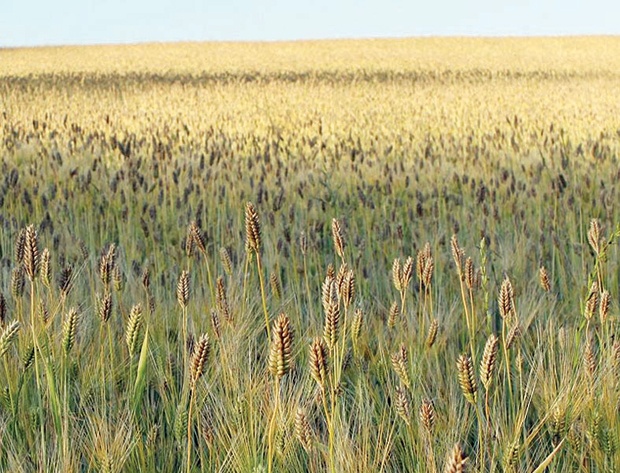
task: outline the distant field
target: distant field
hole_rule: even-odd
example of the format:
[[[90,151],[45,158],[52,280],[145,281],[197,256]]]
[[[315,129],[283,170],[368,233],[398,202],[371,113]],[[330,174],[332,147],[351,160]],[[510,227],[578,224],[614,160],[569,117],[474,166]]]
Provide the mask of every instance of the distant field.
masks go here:
[[[620,207],[620,37],[528,39],[445,38],[274,43],[194,43],[0,50],[0,379],[0,471],[202,471],[461,472],[471,472],[614,471],[620,463],[620,343],[614,335],[618,326]]]
[[[616,76],[620,70],[620,37],[601,37],[543,38],[436,38],[314,41],[259,43],[185,43],[114,46],[23,48],[1,50],[0,74],[21,76],[30,74],[80,72],[93,73],[146,72],[182,74],[254,72],[306,72],[380,70],[395,72],[446,71],[466,71],[477,70],[490,71],[575,73],[579,74],[606,73]]]

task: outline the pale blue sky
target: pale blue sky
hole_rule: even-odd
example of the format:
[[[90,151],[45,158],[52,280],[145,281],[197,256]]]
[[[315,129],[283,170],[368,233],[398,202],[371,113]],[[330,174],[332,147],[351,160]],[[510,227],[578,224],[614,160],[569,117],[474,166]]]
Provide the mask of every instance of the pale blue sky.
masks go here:
[[[607,34],[620,34],[620,3],[612,0],[319,0],[294,1],[288,0],[0,0],[0,46],[117,43],[129,43],[153,41],[252,40],[270,40],[447,35],[505,36]]]

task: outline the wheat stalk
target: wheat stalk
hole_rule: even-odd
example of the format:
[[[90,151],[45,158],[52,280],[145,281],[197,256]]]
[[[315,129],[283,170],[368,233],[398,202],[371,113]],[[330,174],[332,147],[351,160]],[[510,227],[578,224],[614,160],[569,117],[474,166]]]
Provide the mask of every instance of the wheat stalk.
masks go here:
[[[401,385],[396,388],[395,408],[397,413],[404,421],[409,427],[410,423],[410,416],[411,418],[410,409],[410,403],[407,394],[405,390]]]
[[[251,202],[247,202],[245,212],[246,244],[246,251],[248,257],[252,254],[256,254],[257,272],[258,272],[262,303],[265,320],[265,329],[267,333],[267,338],[271,340],[269,314],[267,309],[267,305],[263,275],[261,253],[261,229],[259,216],[254,206]],[[246,275],[247,271],[248,258],[246,259]],[[244,301],[245,299],[245,284],[244,286]]]
[[[141,327],[142,323],[143,312],[141,304],[136,304],[131,309],[125,333],[125,340],[129,350],[130,359],[135,353],[136,345]]]
[[[356,289],[356,282],[355,275],[353,270],[348,270],[344,276],[342,283],[341,296],[345,308],[349,308],[353,302],[355,297]]]
[[[50,288],[52,279],[51,270],[50,253],[48,248],[44,248],[41,254],[40,273],[41,277],[41,281],[45,287]]]
[[[321,300],[324,312],[327,312],[331,305],[338,302],[337,295],[337,291],[336,280],[335,276],[330,273],[329,269],[331,268],[333,272],[333,268],[331,265],[328,267],[328,271],[324,280],[321,287],[321,293],[322,297]]]
[[[106,292],[105,294],[98,299],[98,310],[99,316],[102,322],[105,323],[109,320],[112,312],[112,298],[110,293]]]
[[[430,348],[433,346],[436,340],[437,335],[439,326],[439,323],[437,319],[433,319],[429,327],[426,340],[426,345]]]
[[[408,360],[408,355],[407,350],[404,344],[401,344],[399,350],[391,355],[391,360],[393,368],[397,375],[401,383],[410,389],[410,382],[408,374],[408,370],[407,366]]]
[[[395,327],[397,321],[400,315],[400,309],[397,302],[395,301],[394,300],[390,307],[388,315],[387,327],[391,329]]]
[[[22,228],[19,232],[16,238],[14,246],[14,250],[15,262],[18,265],[22,265],[24,262],[24,256],[26,241],[26,229]]]
[[[7,316],[7,302],[5,297],[1,292],[0,294],[0,329],[2,329],[5,327]]]
[[[331,296],[325,312],[325,318],[324,331],[323,335],[326,343],[330,350],[334,349],[338,343],[340,331],[340,308],[337,300],[334,296],[336,293],[334,280],[331,283],[331,290],[330,292]]]
[[[507,349],[509,349],[514,345],[515,341],[519,338],[521,334],[521,330],[519,325],[514,325],[510,330],[507,335],[506,337],[506,341],[505,345]]]
[[[300,250],[302,254],[302,256],[306,256],[308,247],[308,243],[306,233],[303,231],[301,231],[299,239]]]
[[[500,312],[502,319],[510,320],[515,310],[514,296],[514,292],[512,284],[509,278],[505,277],[501,285],[499,294],[498,299],[498,304]]]
[[[68,355],[75,343],[76,333],[77,329],[78,315],[78,311],[74,308],[70,309],[65,318],[65,321],[63,325],[63,343],[62,343],[65,355]]]
[[[228,276],[232,275],[233,270],[232,259],[231,259],[229,251],[225,247],[221,247],[219,251],[221,263],[224,270]]]
[[[191,472],[192,420],[192,414],[195,397],[196,386],[204,371],[205,365],[210,353],[210,342],[207,334],[202,334],[200,337],[198,342],[193,351],[190,369],[190,381],[191,385],[190,390],[190,396],[187,420],[187,473]]]
[[[428,256],[425,258],[425,262],[422,274],[422,283],[424,287],[428,290],[431,286],[431,282],[434,269],[434,260],[432,256]]]
[[[227,322],[232,322],[232,314],[228,300],[227,295],[226,286],[225,288],[223,277],[219,276],[216,282],[216,303],[218,314],[222,316]]]
[[[121,293],[124,289],[125,283],[123,274],[118,264],[115,264],[112,270],[112,284],[114,289],[117,293]]]
[[[499,339],[495,334],[491,334],[486,343],[484,348],[483,355],[480,365],[480,379],[486,391],[488,391],[491,385],[496,364],[499,343]]]
[[[462,392],[468,402],[476,405],[477,391],[473,367],[471,359],[468,355],[463,354],[459,356],[457,361],[458,377]]]
[[[351,337],[354,347],[357,347],[358,341],[362,326],[363,322],[363,313],[361,309],[357,308],[354,313],[353,318],[351,324]]]
[[[150,289],[151,282],[150,271],[149,267],[145,265],[142,271],[141,278],[141,282],[146,292],[148,293]]]
[[[281,300],[282,296],[282,289],[279,280],[277,276],[273,271],[270,275],[270,285],[272,294],[277,301]]]
[[[448,455],[446,461],[444,469],[444,473],[463,473],[466,471],[466,467],[467,457],[464,453],[460,445],[456,444]]]
[[[435,409],[432,401],[426,398],[422,400],[419,411],[419,416],[421,424],[423,425],[428,433],[432,435],[434,431],[436,419]]]
[[[109,287],[111,279],[111,274],[113,266],[113,261],[112,261],[109,253],[101,255],[99,262],[99,273],[100,279],[105,289]]]
[[[471,257],[467,257],[465,261],[465,268],[464,273],[465,277],[465,281],[467,288],[471,291],[475,287],[475,283],[474,266],[473,261]]]
[[[344,264],[344,249],[345,245],[342,230],[339,221],[333,217],[332,222],[332,234],[335,250],[337,254],[340,258]]]
[[[297,410],[295,417],[295,433],[298,440],[301,445],[308,453],[311,449],[313,436],[312,429],[306,415],[305,411],[301,406]]]
[[[0,336],[0,358],[2,358],[9,348],[11,343],[15,338],[17,334],[20,329],[20,323],[16,320],[14,320],[5,328]]]
[[[328,358],[328,350],[323,338],[318,337],[313,340],[310,346],[310,352],[309,356],[310,366],[310,372],[312,377],[324,391],[327,380]]]
[[[185,270],[183,270],[179,278],[177,285],[177,290],[176,292],[177,296],[177,300],[182,309],[186,309],[189,301],[190,292],[189,287],[189,273]]]
[[[18,300],[22,298],[24,294],[25,288],[25,273],[24,269],[22,265],[16,267],[12,270],[11,277],[11,293],[14,299]]]
[[[584,365],[586,369],[586,373],[591,384],[593,380],[596,372],[597,364],[597,359],[594,341],[590,338],[585,344],[583,359]]]
[[[588,322],[590,321],[597,310],[599,305],[599,285],[597,281],[594,281],[590,289],[585,305],[584,316]]]
[[[464,252],[461,248],[459,244],[456,234],[451,237],[451,248],[453,259],[455,263],[459,276],[462,280],[463,276],[463,272],[462,270],[463,266]]]
[[[392,280],[395,287],[398,292],[402,292],[402,287],[403,271],[401,266],[400,259],[396,258],[393,262],[392,269]]]
[[[428,464],[431,468],[426,468],[432,472],[436,472],[436,463],[433,445],[433,436],[435,428],[436,416],[434,405],[430,399],[424,398],[421,403],[418,414],[421,425],[422,425],[427,433],[426,440],[426,455],[428,458]]]
[[[413,259],[410,255],[405,261],[402,267],[402,271],[400,273],[400,283],[401,291],[405,291],[409,284],[413,273],[414,263]]]
[[[269,370],[275,379],[274,394],[275,400],[275,404],[269,428],[268,437],[268,471],[271,472],[273,465],[273,438],[276,419],[279,407],[280,387],[280,381],[290,371],[292,362],[292,353],[293,333],[288,316],[282,312],[275,321],[273,326],[271,346],[269,356]]]
[[[210,341],[207,333],[201,335],[193,351],[190,370],[192,388],[195,388],[196,384],[203,374],[205,365],[210,353]]]
[[[191,242],[192,245],[196,245],[201,253],[206,254],[206,240],[203,233],[198,224],[195,220],[190,223],[188,230],[188,238]]]
[[[218,312],[216,310],[212,309],[210,313],[211,315],[211,322],[214,334],[217,339],[220,339],[221,335],[221,324]]]
[[[600,222],[596,219],[592,219],[590,223],[589,229],[587,235],[588,241],[594,252],[598,256],[600,252]]]
[[[58,282],[58,284],[62,299],[66,299],[69,293],[72,288],[73,284],[72,277],[73,279],[73,267],[69,265],[68,266],[64,266],[61,270]]]
[[[599,309],[599,318],[602,325],[607,321],[609,315],[610,305],[611,301],[610,294],[606,289],[601,294],[600,298]]]
[[[246,202],[245,217],[246,239],[246,249],[249,251],[254,251],[255,253],[259,253],[261,249],[261,229],[259,216],[254,206],[251,202]]]
[[[547,271],[545,267],[541,266],[539,270],[539,278],[540,284],[542,288],[545,292],[550,292],[551,290],[551,286],[549,276]]]
[[[273,376],[280,380],[290,371],[292,358],[292,353],[293,333],[288,316],[282,313],[278,317],[274,323],[273,328],[269,359],[269,370]]]

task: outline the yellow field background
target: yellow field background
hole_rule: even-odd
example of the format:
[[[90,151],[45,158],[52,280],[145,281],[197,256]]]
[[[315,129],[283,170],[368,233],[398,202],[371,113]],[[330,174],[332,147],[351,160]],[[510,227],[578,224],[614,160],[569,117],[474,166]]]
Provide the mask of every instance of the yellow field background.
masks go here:
[[[620,71],[620,39],[612,36],[590,37],[532,38],[431,38],[405,39],[339,40],[251,43],[184,43],[131,45],[73,46],[5,49],[0,51],[0,74],[21,76],[29,74],[83,72],[95,73],[166,72],[198,74],[223,72],[332,71],[363,70],[369,71],[386,70],[399,72],[416,71],[463,71],[480,70],[524,72],[551,71],[556,73],[607,74],[614,76]]]
[[[278,43],[189,43],[0,50],[0,71],[4,110],[24,127],[32,118],[49,120],[51,125],[68,117],[85,129],[108,133],[145,133],[182,125],[199,134],[209,125],[231,136],[247,134],[266,136],[270,133],[312,135],[318,118],[336,143],[351,136],[380,143],[388,140],[392,146],[414,146],[426,137],[454,136],[457,141],[470,136],[480,140],[510,129],[504,122],[517,116],[527,134],[520,139],[521,155],[536,153],[539,148],[535,133],[552,125],[562,130],[573,145],[582,144],[586,157],[593,142],[617,130],[620,59],[620,39],[612,37],[504,39],[446,38]],[[101,125],[105,117],[112,119],[113,130]]]

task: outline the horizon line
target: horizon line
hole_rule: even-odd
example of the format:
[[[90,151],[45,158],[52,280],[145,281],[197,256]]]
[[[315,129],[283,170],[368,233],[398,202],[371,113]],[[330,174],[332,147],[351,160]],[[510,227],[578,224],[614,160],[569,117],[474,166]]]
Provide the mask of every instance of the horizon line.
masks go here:
[[[495,39],[499,40],[506,39],[553,39],[586,38],[620,38],[620,34],[614,33],[572,33],[568,34],[538,34],[534,35],[504,34],[454,34],[428,34],[405,36],[347,36],[283,39],[206,39],[202,40],[190,39],[168,40],[122,41],[113,42],[54,43],[30,45],[0,45],[0,50],[39,49],[53,48],[100,47],[138,46],[161,45],[202,44],[237,44],[241,45],[254,44],[271,45],[269,44],[332,42],[347,41],[377,41],[431,39]]]

